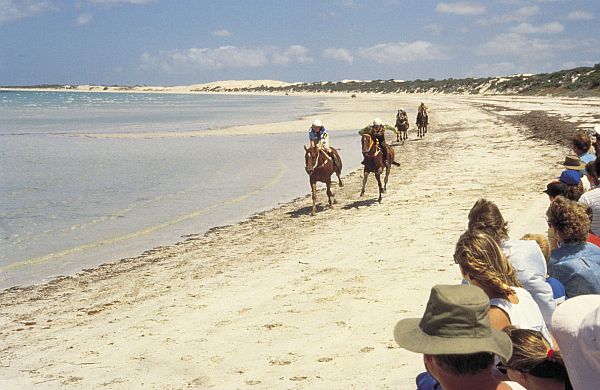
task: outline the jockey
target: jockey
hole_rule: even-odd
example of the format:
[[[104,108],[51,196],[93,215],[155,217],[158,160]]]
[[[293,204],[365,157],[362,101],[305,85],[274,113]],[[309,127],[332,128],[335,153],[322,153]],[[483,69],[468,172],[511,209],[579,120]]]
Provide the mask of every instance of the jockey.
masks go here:
[[[408,124],[408,117],[406,111],[401,108],[400,108],[397,113],[396,118],[397,123],[404,123]]]
[[[428,107],[426,106],[424,102],[421,102],[418,108],[418,114],[420,114],[423,118],[424,116],[425,125],[429,124],[428,123]],[[417,124],[418,126],[418,123]]]
[[[314,120],[309,131],[309,139],[310,147],[316,147],[320,150],[322,150],[331,158],[334,165],[336,168],[338,165],[336,155],[331,149],[329,145],[329,135],[327,129],[323,126],[321,121],[317,119],[318,120]]]
[[[386,162],[388,156],[387,146],[385,140],[385,130],[391,130],[397,132],[395,128],[383,124],[380,118],[375,118],[371,125],[367,126],[359,131],[360,135],[366,134],[370,134],[373,139],[379,141],[380,149],[383,155],[384,162]],[[362,163],[364,164],[364,159]]]

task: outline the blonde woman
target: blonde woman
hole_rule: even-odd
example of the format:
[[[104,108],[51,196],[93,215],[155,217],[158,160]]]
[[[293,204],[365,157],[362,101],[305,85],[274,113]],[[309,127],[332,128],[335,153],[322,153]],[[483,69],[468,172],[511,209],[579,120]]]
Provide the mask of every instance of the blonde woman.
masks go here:
[[[517,382],[528,390],[555,390],[572,389],[567,370],[560,351],[555,351],[539,331],[527,329],[520,329],[513,326],[509,326],[502,330],[510,337],[513,344],[513,350],[511,358],[504,364],[498,365],[497,368],[503,373],[505,370],[511,380]]]
[[[491,236],[500,247],[514,269],[517,277],[523,288],[529,292],[537,304],[546,323],[549,324],[556,307],[551,287],[546,281],[547,269],[546,260],[539,246],[534,242],[527,240],[511,240],[508,233],[508,225],[496,204],[488,200],[481,198],[475,203],[468,214],[468,226],[470,230],[478,230],[486,233]]]
[[[506,326],[513,325],[526,329],[533,329],[542,332],[552,344],[551,338],[539,308],[527,290],[522,288],[513,268],[494,239],[489,235],[483,232],[474,230],[468,230],[460,236],[456,246],[453,260],[459,265],[463,278],[472,284],[481,288],[490,299],[490,309],[489,314],[491,326],[496,329],[501,330]]]

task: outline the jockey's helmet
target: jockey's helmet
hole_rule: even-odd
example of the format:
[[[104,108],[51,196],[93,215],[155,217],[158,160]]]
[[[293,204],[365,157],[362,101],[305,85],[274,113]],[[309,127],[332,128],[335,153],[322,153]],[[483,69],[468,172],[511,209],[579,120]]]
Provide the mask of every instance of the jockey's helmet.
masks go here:
[[[380,118],[375,118],[373,121],[373,126],[381,126],[382,124],[382,122]]]
[[[317,119],[313,121],[312,126],[313,127],[320,127],[318,128],[322,127],[322,122],[319,120]]]

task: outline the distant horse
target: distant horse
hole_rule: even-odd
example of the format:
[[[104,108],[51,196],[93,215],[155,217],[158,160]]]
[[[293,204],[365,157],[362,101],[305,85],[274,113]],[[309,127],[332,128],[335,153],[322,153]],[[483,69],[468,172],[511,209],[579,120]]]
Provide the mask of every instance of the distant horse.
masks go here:
[[[398,111],[398,113],[396,117],[396,122],[395,126],[398,131],[397,136],[397,142],[401,141],[404,142],[407,138],[407,131],[409,127],[409,121],[404,118],[400,113],[400,111]]]
[[[427,132],[428,121],[428,117],[427,113],[422,112],[418,112],[417,117],[416,124],[418,128],[417,136],[420,138],[424,137]]]
[[[312,195],[312,208],[311,215],[316,215],[316,202],[317,194],[316,183],[321,182],[326,184],[326,189],[329,205],[331,208],[333,203],[337,203],[331,190],[331,177],[334,172],[338,179],[338,185],[342,188],[343,184],[340,177],[342,168],[342,161],[338,153],[334,148],[330,148],[333,155],[334,153],[337,161],[337,165],[335,168],[331,157],[327,155],[324,151],[315,146],[308,148],[304,145],[305,153],[305,169],[309,177]]]
[[[374,173],[378,184],[379,193],[378,202],[382,202],[382,193],[385,193],[392,163],[397,166],[401,165],[394,161],[394,150],[389,146],[387,146],[388,159],[387,163],[384,163],[382,152],[378,141],[374,141],[370,134],[363,134],[361,139],[362,151],[364,158],[364,171],[362,187],[360,196],[364,195],[366,183],[368,176],[371,172]],[[385,167],[385,172],[384,185],[382,186],[380,175]]]

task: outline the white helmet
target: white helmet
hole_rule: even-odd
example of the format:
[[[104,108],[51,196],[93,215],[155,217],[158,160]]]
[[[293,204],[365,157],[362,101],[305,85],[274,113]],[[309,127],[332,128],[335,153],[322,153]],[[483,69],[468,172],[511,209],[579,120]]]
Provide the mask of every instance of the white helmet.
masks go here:
[[[322,122],[319,120],[317,119],[313,121],[312,126],[315,127],[322,127]]]
[[[375,118],[373,121],[373,126],[378,126],[382,125],[382,122],[380,118]]]

